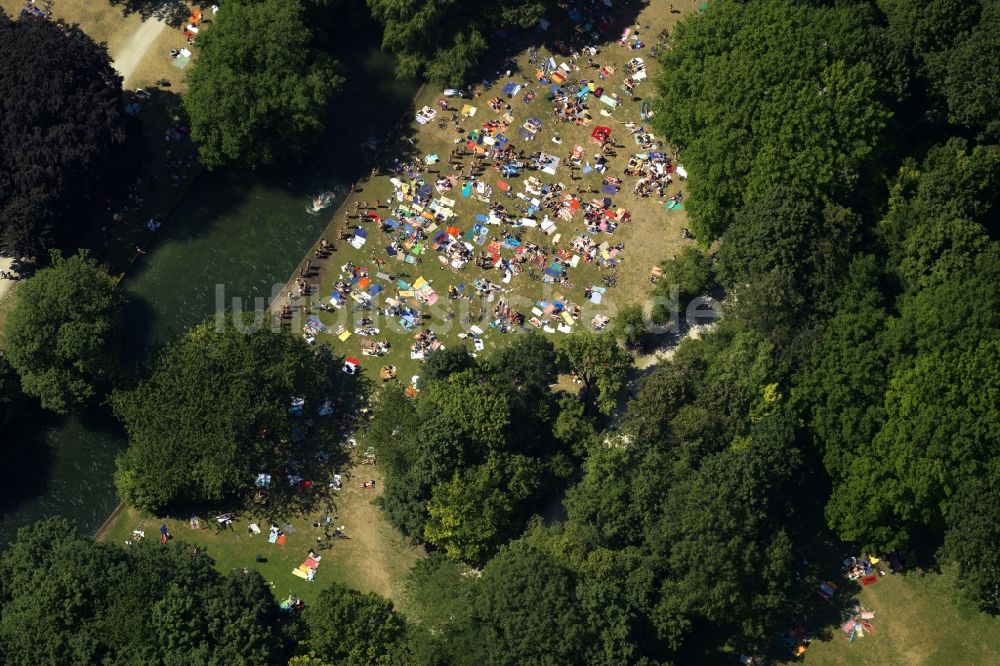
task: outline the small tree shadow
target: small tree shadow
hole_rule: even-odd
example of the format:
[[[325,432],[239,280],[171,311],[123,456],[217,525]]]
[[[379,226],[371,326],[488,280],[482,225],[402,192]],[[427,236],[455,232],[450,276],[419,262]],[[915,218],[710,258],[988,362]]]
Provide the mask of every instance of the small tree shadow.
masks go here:
[[[123,16],[128,16],[132,14],[138,14],[144,20],[155,19],[164,21],[170,26],[175,28],[180,26],[190,14],[191,8],[181,0],[108,0],[112,6],[120,6]]]

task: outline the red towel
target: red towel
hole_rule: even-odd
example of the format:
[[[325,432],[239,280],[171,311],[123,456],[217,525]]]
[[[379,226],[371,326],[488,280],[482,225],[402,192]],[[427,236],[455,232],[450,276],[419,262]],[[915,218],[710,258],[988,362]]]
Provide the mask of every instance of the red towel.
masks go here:
[[[875,575],[869,575],[861,578],[862,585],[867,586],[874,584],[878,582],[878,577]]]

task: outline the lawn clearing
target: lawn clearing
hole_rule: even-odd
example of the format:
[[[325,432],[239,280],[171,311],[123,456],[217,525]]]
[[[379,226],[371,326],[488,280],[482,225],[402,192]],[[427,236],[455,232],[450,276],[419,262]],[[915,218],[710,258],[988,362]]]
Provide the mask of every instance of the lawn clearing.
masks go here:
[[[365,465],[356,467],[344,476],[343,487],[339,492],[319,487],[313,499],[314,510],[282,516],[268,516],[266,510],[250,509],[237,513],[230,529],[218,529],[215,517],[228,509],[222,505],[216,512],[200,513],[200,529],[191,529],[189,517],[161,518],[140,514],[135,508],[125,507],[97,535],[98,540],[124,545],[134,530],[144,530],[147,539],[160,539],[160,525],[166,524],[174,539],[171,548],[180,542],[201,548],[214,559],[217,569],[223,572],[246,567],[258,570],[270,585],[276,598],[281,599],[293,594],[310,602],[321,589],[333,582],[343,583],[360,590],[374,592],[393,599],[403,599],[400,583],[402,576],[423,553],[423,549],[409,544],[383,520],[372,500],[381,493],[382,477],[374,466]],[[333,525],[344,525],[347,539],[332,539],[333,547],[318,552],[322,557],[314,582],[308,582],[292,574],[292,570],[304,561],[310,549],[317,549],[316,536],[322,536],[322,530],[313,528],[327,502],[331,502],[338,517]],[[268,543],[269,517],[286,533],[285,545]],[[362,480],[376,479],[375,489],[361,489]],[[259,525],[262,534],[252,534],[247,527],[252,521]],[[257,561],[258,554],[267,561]]]
[[[849,643],[836,628],[832,640],[812,643],[804,656],[806,666],[862,665],[951,666],[1000,663],[1000,618],[988,616],[957,596],[954,570],[940,574],[911,572],[904,575],[889,575],[880,577],[878,583],[861,589],[856,596],[864,607],[875,612],[874,633]]]
[[[307,309],[327,327],[317,341],[328,342],[337,353],[362,359],[362,369],[374,379],[382,365],[394,365],[402,382],[420,374],[420,360],[409,357],[415,332],[429,328],[444,346],[462,345],[477,353],[469,332],[479,327],[482,353],[508,344],[514,336],[490,327],[494,308],[502,297],[527,320],[539,300],[581,306],[570,331],[591,330],[590,322],[596,314],[612,317],[623,305],[642,302],[651,291],[650,270],[691,241],[683,240],[686,212],[666,210],[665,198],[686,189],[677,175],[662,197],[642,198],[632,193],[638,177],[622,176],[630,155],[654,151],[671,155],[668,137],[656,136],[654,148],[639,148],[625,124],[651,131],[650,122],[641,118],[642,101],[633,101],[621,88],[626,63],[638,56],[646,62],[647,76],[634,90],[648,104],[659,64],[648,54],[660,33],[672,28],[682,14],[670,14],[665,8],[646,6],[635,22],[647,47],[633,50],[616,42],[625,25],[615,25],[605,35],[593,60],[615,71],[601,81],[583,57],[568,73],[566,84],[585,78],[624,98],[615,111],[590,95],[586,103],[592,118],[583,127],[556,120],[548,96],[551,84],[540,82],[526,52],[517,55],[518,70],[486,87],[478,86],[475,99],[448,98],[452,111],[440,109],[441,89],[426,85],[414,102],[413,113],[426,106],[438,111],[434,120],[423,125],[405,117],[408,129],[379,155],[376,172],[338,209],[324,235],[335,247],[330,258],[315,262],[308,280],[314,291],[312,297],[293,298],[292,332],[300,331]],[[577,193],[581,201],[611,197],[611,211],[621,208],[631,213],[632,219],[619,225],[614,234],[590,233],[595,244],[624,245],[619,266],[603,269],[578,257],[579,263],[567,271],[568,284],[546,284],[529,276],[527,271],[502,284],[503,270],[482,270],[472,260],[457,271],[439,261],[444,257],[430,247],[434,235],[453,225],[478,256],[511,229],[505,225],[486,225],[487,239],[473,242],[465,236],[488,212],[488,204],[461,192],[462,177],[476,161],[469,155],[452,168],[448,158],[455,146],[464,146],[470,131],[484,132],[483,123],[502,119],[505,109],[494,111],[488,101],[496,96],[511,107],[512,120],[506,134],[514,146],[528,154],[542,150],[561,159],[554,175],[532,170],[506,177],[487,159],[479,180],[494,189],[488,200],[507,206],[513,220],[525,214],[514,211],[524,200],[502,194],[498,181],[510,184],[512,193],[523,193],[530,175],[546,183],[563,183],[565,193]],[[394,198],[393,170],[411,159],[423,165],[422,179],[430,186],[441,176],[457,174],[455,188],[432,196],[454,199],[454,216],[447,221],[437,220],[423,241],[423,253],[410,252],[411,263],[389,256],[385,247],[401,235],[380,231],[377,223],[357,219],[355,204],[366,202],[380,218],[401,219],[397,208],[411,204]],[[316,311],[329,301],[333,284],[354,278],[341,269],[349,263],[367,269],[371,284],[381,286],[380,305],[390,296],[421,311],[422,318],[413,330],[404,330],[395,317],[379,317],[374,311],[356,312],[352,302],[331,313]],[[588,233],[580,212],[567,221],[544,209],[535,216],[540,223],[545,212],[557,225],[555,233],[547,235],[538,228],[518,228],[521,243],[534,243],[553,260],[559,251],[580,255],[569,248],[575,236]],[[590,135],[596,126],[608,126],[618,147],[604,174],[596,170],[574,177],[566,163],[575,145],[586,150],[582,162],[591,164],[598,149]],[[376,339],[389,341],[392,351],[380,358],[363,357],[356,322],[361,317],[375,318]],[[440,299],[434,304],[419,303],[398,280],[413,285],[423,277]],[[369,237],[361,249],[350,246],[340,235],[358,225]],[[489,298],[468,297],[481,279],[502,287]],[[542,126],[532,140],[523,139],[518,130],[530,118],[541,119]],[[614,196],[601,191],[605,177],[621,177],[622,187]],[[589,301],[584,290],[593,286],[607,289],[599,305]],[[552,57],[560,65],[572,59],[540,48],[538,65]],[[449,286],[464,290],[462,298],[448,299]],[[503,93],[507,84],[522,85],[512,97]],[[617,279],[615,287],[605,287],[603,279],[611,274]],[[476,106],[475,116],[460,115],[465,106]],[[501,259],[513,259],[515,251],[501,248]],[[676,4],[682,11],[694,11],[694,2]],[[276,312],[288,301],[283,297],[273,305]],[[459,113],[459,132],[450,122]],[[432,154],[439,158],[436,164],[425,163]],[[297,294],[293,278],[286,290]],[[535,330],[526,320],[523,330]],[[392,279],[377,278],[378,271]],[[339,331],[351,334],[341,340]],[[561,332],[550,337],[557,343]]]

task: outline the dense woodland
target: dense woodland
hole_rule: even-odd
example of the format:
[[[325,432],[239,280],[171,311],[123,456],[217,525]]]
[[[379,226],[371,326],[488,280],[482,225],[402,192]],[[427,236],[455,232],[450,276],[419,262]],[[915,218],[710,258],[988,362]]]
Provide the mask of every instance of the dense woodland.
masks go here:
[[[690,220],[699,245],[663,263],[664,284],[678,285],[682,302],[711,291],[725,293],[726,316],[707,336],[683,342],[671,359],[632,383],[629,326],[619,347],[592,333],[568,336],[557,346],[534,335],[479,359],[453,349],[430,357],[416,400],[391,387],[375,393],[362,443],[377,449],[386,480],[379,506],[390,525],[431,552],[407,576],[408,592],[422,610],[423,623],[406,618],[386,599],[332,585],[296,619],[278,615],[269,588],[256,573],[217,574],[207,556],[186,550],[98,545],[56,520],[25,529],[0,559],[0,653],[22,663],[141,663],[380,664],[686,663],[696,644],[766,652],[776,631],[814,613],[819,557],[900,548],[960,571],[961,592],[987,613],[1000,613],[1000,250],[1000,1],[857,0],[837,3],[765,0],[721,3],[679,25],[662,57],[656,128],[676,145],[689,172]],[[232,495],[254,469],[282,460],[285,443],[268,435],[287,429],[287,410],[272,408],[297,385],[315,387],[317,401],[356,395],[334,360],[281,335],[202,325],[174,341],[135,373],[116,364],[115,322],[122,310],[111,279],[86,255],[56,258],[27,285],[6,329],[8,355],[0,358],[0,426],[16,417],[18,401],[35,399],[57,413],[84,409],[106,397],[131,436],[115,477],[122,497],[150,511]],[[266,163],[309,138],[336,84],[329,43],[293,25],[337,3],[229,2],[204,50],[219,66],[194,78],[186,104],[207,165],[239,160]],[[488,52],[491,33],[536,23],[546,2],[461,3],[367,0],[402,73],[452,85],[468,80]],[[58,203],[36,198],[37,186],[10,180],[27,154],[0,149],[0,225],[14,247],[48,247],[66,220],[60,212],[110,185],[62,187]],[[104,52],[71,30],[41,36],[51,56],[99,100],[116,85]],[[80,169],[93,176],[121,144],[120,124],[90,119],[102,106],[70,104],[86,116],[70,122],[113,128],[91,136],[93,150],[64,157],[39,177],[74,180]],[[20,144],[27,129],[13,119],[20,111],[5,94],[0,102],[1,141]],[[274,38],[240,50],[238,16],[272,25]],[[227,125],[225,107],[261,103],[260,125]],[[572,371],[583,381],[578,394],[550,390],[556,375]],[[35,32],[0,17],[1,44]],[[6,58],[0,76],[30,76]],[[69,100],[68,89],[38,93]],[[160,632],[151,644],[141,628]]]

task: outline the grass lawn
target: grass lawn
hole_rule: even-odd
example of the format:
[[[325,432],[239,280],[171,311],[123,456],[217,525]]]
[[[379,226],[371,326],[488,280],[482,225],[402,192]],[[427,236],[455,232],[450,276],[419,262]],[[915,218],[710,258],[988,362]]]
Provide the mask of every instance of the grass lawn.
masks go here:
[[[398,601],[404,598],[400,584],[401,577],[423,553],[423,549],[409,544],[392,528],[386,524],[371,500],[381,493],[382,477],[374,466],[357,466],[344,480],[341,491],[318,488],[312,503],[316,509],[285,516],[270,516],[264,511],[250,509],[238,514],[230,531],[216,529],[215,514],[200,514],[201,529],[191,529],[188,517],[160,518],[141,514],[127,506],[96,536],[99,540],[121,544],[131,538],[132,530],[144,530],[147,539],[159,539],[159,526],[166,523],[175,540],[202,547],[214,560],[220,572],[245,567],[258,569],[271,586],[275,597],[280,599],[292,594],[309,601],[329,582],[340,582],[360,590],[375,592]],[[291,570],[303,562],[310,548],[316,549],[316,537],[322,535],[322,530],[311,527],[329,501],[339,517],[334,524],[344,526],[348,539],[333,539],[333,547],[319,552],[322,556],[320,568],[313,582],[308,582],[291,574]],[[269,516],[281,529],[290,524],[295,533],[286,529],[286,543],[281,546],[268,542]],[[360,489],[360,482],[370,479],[376,479],[376,489]],[[247,526],[256,521],[263,533],[251,536]],[[257,555],[263,556],[267,562],[256,562]]]
[[[52,19],[62,19],[69,23],[76,23],[97,43],[106,42],[110,53],[114,54],[117,48],[122,45],[143,20],[138,14],[124,16],[120,7],[113,6],[105,0],[52,0]],[[21,9],[25,4],[23,0],[0,0],[0,6],[10,15],[17,18]],[[39,0],[36,4],[41,8],[44,4]]]
[[[605,176],[619,176],[624,181],[611,206],[632,212],[632,220],[619,226],[615,234],[594,234],[595,243],[624,243],[623,263],[609,271],[582,261],[568,272],[569,286],[532,281],[526,274],[514,276],[502,293],[527,319],[536,300],[554,300],[582,305],[583,310],[572,330],[590,330],[590,321],[596,313],[612,317],[622,305],[642,302],[653,287],[648,280],[651,268],[677,252],[683,244],[681,229],[687,224],[685,211],[669,212],[658,197],[640,198],[631,192],[637,178],[622,175],[629,156],[642,151],[624,126],[631,121],[650,131],[650,123],[641,119],[641,102],[632,102],[621,89],[625,64],[635,56],[645,59],[649,78],[635,88],[637,96],[651,100],[658,65],[648,54],[661,31],[671,29],[681,15],[668,13],[665,6],[647,5],[636,21],[647,48],[635,51],[615,43],[625,23],[610,30],[593,61],[614,66],[615,74],[597,84],[626,98],[609,116],[601,113],[609,108],[590,95],[586,103],[593,119],[586,127],[560,122],[552,116],[552,103],[545,99],[550,86],[539,82],[525,52],[516,57],[520,71],[498,80],[473,100],[449,99],[459,111],[466,103],[478,108],[474,118],[461,118],[461,134],[450,125],[440,129],[437,120],[450,119],[452,112],[439,111],[434,121],[423,126],[406,117],[409,128],[384,149],[377,162],[379,171],[359,185],[361,191],[347,198],[323,236],[332,242],[336,250],[309,282],[316,285],[316,295],[295,304],[311,308],[327,326],[327,340],[340,355],[360,357],[364,371],[373,378],[383,364],[395,365],[403,382],[420,373],[420,364],[408,357],[413,334],[391,321],[380,320],[378,338],[390,341],[392,350],[382,358],[361,358],[362,338],[354,334],[344,342],[332,335],[341,326],[353,332],[355,319],[373,314],[352,312],[348,306],[332,313],[316,312],[316,306],[328,301],[333,284],[343,277],[340,268],[349,261],[368,268],[373,281],[386,289],[380,296],[399,296],[395,283],[375,278],[377,257],[388,261],[381,271],[411,283],[423,276],[441,297],[436,305],[419,307],[424,315],[423,327],[432,329],[447,346],[473,344],[459,336],[475,324],[486,332],[482,337],[486,351],[508,344],[513,336],[488,327],[495,302],[447,298],[448,286],[464,284],[467,293],[474,293],[473,284],[480,277],[498,284],[504,274],[498,270],[482,271],[472,261],[456,272],[440,263],[438,254],[428,245],[417,266],[388,257],[385,248],[392,238],[373,224],[344,219],[345,213],[353,215],[355,202],[380,200],[384,205],[375,212],[382,217],[397,217],[384,203],[394,192],[389,172],[395,162],[437,154],[441,159],[424,178],[431,184],[440,175],[458,173],[476,160],[466,157],[461,168],[448,165],[448,157],[457,140],[503,114],[492,110],[487,101],[497,96],[510,104],[513,121],[506,133],[514,145],[528,154],[542,150],[562,159],[555,176],[528,171],[506,179],[490,164],[480,179],[494,187],[493,200],[504,204],[516,218],[520,199],[504,197],[495,184],[499,179],[510,183],[513,192],[524,192],[524,183],[532,174],[545,183],[563,182],[567,192],[600,187]],[[595,171],[572,181],[567,159],[575,144],[586,149],[585,161],[592,161],[597,148],[589,136],[597,125],[612,127],[612,139],[619,145],[605,175]],[[554,217],[560,241],[535,229],[526,229],[521,240],[534,243],[552,254],[569,246],[574,237],[586,231],[582,213],[567,222]],[[464,235],[475,223],[475,214],[487,214],[487,203],[463,196],[458,187],[441,195],[456,200],[455,215],[447,224],[457,226]],[[608,289],[600,306],[591,304],[583,294],[588,285],[602,286],[602,276],[615,273],[618,286]],[[341,230],[362,223],[370,240],[359,250],[338,239]],[[414,111],[426,105],[436,109],[442,91],[428,84],[414,102]],[[542,119],[542,129],[531,142],[520,138],[517,131],[530,116]],[[570,73],[569,81],[597,78],[597,70],[587,68],[586,59],[581,59],[582,70]],[[487,243],[474,248],[478,255],[490,241],[502,239],[503,226],[490,225]],[[502,94],[502,87],[510,82],[526,84],[511,100]],[[658,149],[670,153],[668,137],[657,136]],[[569,60],[540,48],[540,59],[554,55],[558,64]],[[665,196],[686,189],[677,178]],[[693,11],[695,2],[677,2],[678,10]],[[299,312],[290,327],[297,332],[303,313]],[[606,194],[582,194],[581,199],[603,198]],[[529,90],[536,92],[533,102],[522,101]],[[513,257],[513,251],[501,250],[504,260]],[[551,142],[558,135],[561,144]]]
[[[827,642],[813,642],[801,661],[807,666],[864,665],[948,666],[1000,664],[1000,619],[981,613],[971,604],[957,597],[954,572],[946,571],[941,574],[908,573],[881,577],[877,584],[863,588],[857,595],[863,606],[875,612],[874,633],[848,643],[841,633]]]

